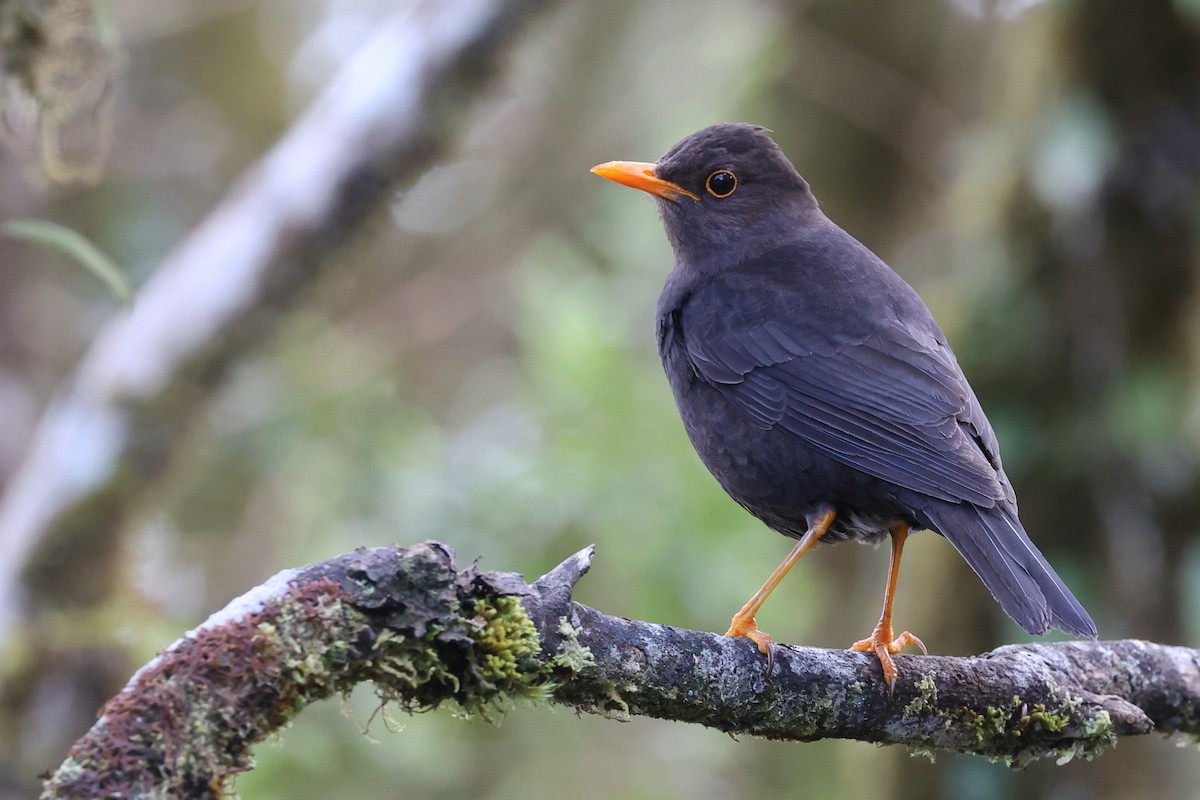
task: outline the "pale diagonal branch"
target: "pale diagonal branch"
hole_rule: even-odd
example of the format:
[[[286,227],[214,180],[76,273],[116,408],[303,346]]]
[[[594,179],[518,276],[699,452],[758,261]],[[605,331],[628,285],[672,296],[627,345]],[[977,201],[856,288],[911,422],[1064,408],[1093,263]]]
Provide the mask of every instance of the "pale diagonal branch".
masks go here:
[[[499,71],[513,39],[551,0],[434,0],[398,9],[359,49],[307,112],[190,235],[178,245],[136,295],[132,305],[101,332],[75,372],[44,413],[27,456],[0,501],[0,652],[20,594],[19,577],[39,549],[52,541],[60,552],[80,552],[93,564],[111,550],[122,520],[137,509],[136,500],[170,459],[173,447],[214,391],[230,362],[273,332],[280,315],[317,274],[335,261],[329,258],[386,206],[401,181],[414,178],[446,150],[453,130],[483,86]],[[72,582],[61,560],[55,566],[55,585]]]

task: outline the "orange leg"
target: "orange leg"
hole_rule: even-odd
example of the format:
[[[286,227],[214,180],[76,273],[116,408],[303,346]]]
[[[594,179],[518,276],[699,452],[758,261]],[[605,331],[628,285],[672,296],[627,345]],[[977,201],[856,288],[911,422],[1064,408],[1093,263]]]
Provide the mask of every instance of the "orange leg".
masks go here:
[[[851,650],[874,652],[879,659],[885,680],[890,689],[894,690],[897,670],[890,655],[900,651],[904,648],[915,644],[927,653],[925,646],[918,638],[906,630],[897,637],[893,637],[892,615],[901,555],[904,543],[909,534],[908,524],[898,523],[891,530],[892,545],[889,570],[889,577],[885,592],[883,610],[879,621],[869,638],[858,641],[851,645]]]
[[[816,546],[821,537],[825,534],[835,517],[834,511],[828,510],[819,516],[802,538],[798,541],[789,554],[758,591],[732,619],[730,627],[725,635],[748,638],[756,644],[760,652],[769,655],[769,646],[773,638],[758,627],[755,617],[767,598],[793,566],[806,551]]]

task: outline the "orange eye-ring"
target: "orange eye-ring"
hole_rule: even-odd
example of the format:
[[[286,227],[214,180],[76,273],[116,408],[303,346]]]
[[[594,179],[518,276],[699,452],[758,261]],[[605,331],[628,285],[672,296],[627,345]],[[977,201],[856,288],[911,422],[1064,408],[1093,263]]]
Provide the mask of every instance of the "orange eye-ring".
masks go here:
[[[708,176],[705,186],[708,193],[715,198],[722,199],[728,197],[737,189],[738,179],[732,171],[725,169],[715,171]]]

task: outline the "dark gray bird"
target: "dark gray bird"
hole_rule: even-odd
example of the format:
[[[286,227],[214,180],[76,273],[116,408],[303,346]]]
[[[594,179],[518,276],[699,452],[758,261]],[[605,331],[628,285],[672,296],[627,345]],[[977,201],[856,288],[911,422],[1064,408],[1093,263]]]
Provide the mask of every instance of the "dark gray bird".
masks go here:
[[[820,541],[893,542],[882,616],[872,635],[851,647],[876,653],[889,687],[897,677],[891,654],[920,641],[908,632],[893,636],[892,605],[903,544],[910,530],[930,529],[950,540],[1008,614],[1029,633],[1042,634],[1052,626],[1082,637],[1097,635],[1093,621],[1030,540],[1020,522],[1014,492],[1003,469],[997,439],[941,330],[916,292],[887,265],[823,214],[807,183],[760,126],[721,123],[683,139],[655,163],[613,161],[593,168],[600,176],[654,194],[676,261],[658,305],[658,346],[687,434],[704,463],[731,497],[774,530],[799,540],[786,560],[733,619],[728,635],[749,637],[766,654],[771,639],[753,620],[765,599],[799,557]]]

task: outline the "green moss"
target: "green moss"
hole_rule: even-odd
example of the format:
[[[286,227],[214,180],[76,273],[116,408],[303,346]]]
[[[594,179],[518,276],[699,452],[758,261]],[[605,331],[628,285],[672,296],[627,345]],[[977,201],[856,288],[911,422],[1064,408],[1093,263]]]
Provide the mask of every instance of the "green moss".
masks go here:
[[[1047,710],[1044,704],[1038,703],[1025,715],[1018,721],[1018,729],[1023,731],[1031,725],[1036,725],[1050,732],[1059,732],[1066,728],[1071,720],[1070,714],[1055,713]]]
[[[1116,744],[1117,735],[1110,716],[1106,710],[1100,710],[1094,717],[1086,721],[1082,731],[1084,738],[1057,749],[1058,755],[1056,763],[1061,766],[1079,757],[1089,761],[1105,749]]]
[[[261,675],[274,674],[278,676],[277,695],[273,711],[284,716],[295,714],[310,702],[327,697],[343,688],[350,654],[347,640],[366,625],[365,617],[333,593],[317,597],[300,597],[282,601],[270,617],[259,622],[255,627],[252,646],[263,655],[256,669]],[[340,636],[332,637],[326,632],[332,627],[343,632]]]
[[[1019,717],[1022,707],[1022,702],[1020,696],[1014,695],[1008,706],[987,706],[982,713],[969,709],[964,709],[963,714],[967,717],[969,727],[974,731],[977,743],[983,745],[1011,735],[1020,736],[1022,732],[1011,725],[1014,718]]]
[[[550,661],[551,667],[558,669],[565,669],[573,673],[578,673],[596,665],[595,660],[590,648],[578,642],[578,631],[565,616],[560,618],[557,632],[563,639],[558,653]]]
[[[96,738],[86,737],[47,786],[47,791],[66,782],[88,786],[87,796],[114,796],[150,775],[161,776],[166,785],[178,788],[190,782],[217,784],[231,774],[251,768],[250,744],[287,724],[300,709],[347,686],[348,645],[366,625],[364,617],[345,603],[335,583],[318,579],[290,596],[270,602],[242,619],[205,627],[197,635],[184,638],[137,676],[137,690],[120,693],[106,704]]]
[[[1089,717],[1082,712],[1083,698],[1064,693],[1060,699],[1057,695],[1062,690],[1056,686],[1047,686],[1051,697],[1055,698],[1054,704],[1038,703],[1028,706],[1016,695],[1007,706],[987,707],[981,714],[965,708],[962,713],[975,733],[979,752],[990,759],[1011,766],[1022,766],[1037,758],[1055,756],[1060,765],[1078,757],[1090,759],[1116,742],[1115,728],[1108,713],[1102,710]],[[1065,732],[1069,738],[1060,743],[1049,737],[1051,741],[1039,744],[1044,739],[1037,734],[1056,734]],[[992,750],[1006,753],[1002,755],[987,755]],[[1078,729],[1078,734],[1072,735],[1072,728]]]
[[[1084,727],[1084,734],[1090,738],[1106,738],[1110,737],[1115,744],[1116,735],[1115,729],[1110,716],[1106,710],[1100,710]]]
[[[474,637],[481,655],[480,672],[483,679],[506,691],[521,691],[532,683],[540,682],[543,676],[532,667],[532,662],[524,657],[535,655],[540,652],[541,645],[537,630],[518,598],[511,596],[502,596],[475,604],[476,619],[483,622]]]
[[[428,710],[451,700],[465,717],[479,716],[490,721],[510,708],[515,697],[543,699],[551,689],[546,673],[535,658],[542,648],[537,630],[516,596],[498,596],[468,601],[469,611],[462,610],[461,625],[450,628],[435,624],[420,638],[407,637],[398,632],[387,631],[376,640],[373,678],[384,702],[395,702],[408,712]]]
[[[348,577],[362,593],[347,592],[331,577],[308,581],[236,619],[210,624],[180,641],[137,677],[137,691],[123,692],[107,704],[98,727],[105,731],[70,757],[47,786],[80,783],[94,789],[86,796],[107,796],[141,775],[161,775],[170,786],[213,784],[251,767],[250,745],[286,725],[305,705],[371,680],[383,704],[394,703],[407,711],[430,710],[449,701],[468,715],[491,719],[490,712],[520,697],[536,697],[551,691],[550,670],[537,659],[541,646],[537,630],[517,597],[481,592],[481,585],[457,576],[447,553],[437,547],[419,546],[404,553],[364,552]],[[561,666],[582,667],[591,661],[591,654],[571,637]]]
[[[925,675],[914,684],[919,693],[905,706],[903,710],[906,715],[919,716],[924,713],[937,711],[937,702],[938,696],[936,683],[931,675]]]
[[[373,678],[381,698],[386,702],[395,702],[408,712],[427,710],[462,692],[462,683],[457,675],[445,665],[437,649],[428,642],[413,639],[392,631],[383,631],[374,643]]]
[[[558,653],[548,661],[552,671],[563,670],[575,674],[585,671],[597,665],[591,649],[578,641],[578,631],[565,616],[559,618],[557,632],[561,638]],[[606,697],[589,706],[588,710],[607,718],[627,722],[631,717],[630,705],[621,695],[622,688],[629,690],[635,687],[621,687],[613,680],[602,680],[601,685]]]
[[[593,707],[593,711],[608,719],[624,722],[629,721],[632,717],[629,704],[623,697],[614,683],[606,682],[605,687],[607,695],[607,701]]]

